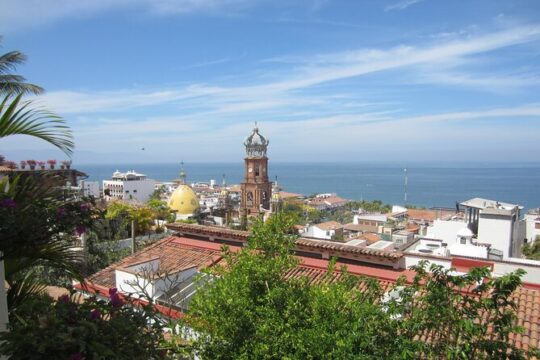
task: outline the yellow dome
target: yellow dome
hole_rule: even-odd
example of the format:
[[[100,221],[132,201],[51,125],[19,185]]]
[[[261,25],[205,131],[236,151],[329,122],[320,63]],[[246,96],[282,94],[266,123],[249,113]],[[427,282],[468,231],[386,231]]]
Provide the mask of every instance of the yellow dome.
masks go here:
[[[195,211],[199,209],[199,201],[194,191],[187,185],[180,184],[178,188],[174,191],[169,200],[168,205],[171,209],[176,211],[180,215],[189,215],[195,213]]]

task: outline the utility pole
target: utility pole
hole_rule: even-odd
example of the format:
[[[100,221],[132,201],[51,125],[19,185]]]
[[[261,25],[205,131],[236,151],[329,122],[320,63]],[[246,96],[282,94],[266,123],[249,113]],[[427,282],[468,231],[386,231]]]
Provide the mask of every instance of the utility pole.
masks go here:
[[[135,252],[135,222],[133,219],[131,222],[131,235],[132,239],[131,244],[131,251],[133,255]]]
[[[404,168],[404,172],[405,176],[404,181],[404,206],[405,204],[406,206],[408,198],[407,200],[408,176],[408,172],[407,168]]]

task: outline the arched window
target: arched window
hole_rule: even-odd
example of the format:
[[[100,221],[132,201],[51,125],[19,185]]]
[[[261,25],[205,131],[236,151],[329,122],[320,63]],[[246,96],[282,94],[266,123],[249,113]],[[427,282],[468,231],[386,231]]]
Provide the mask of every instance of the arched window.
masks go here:
[[[260,166],[257,165],[255,168],[255,176],[260,176]]]
[[[252,206],[253,204],[253,194],[251,191],[247,193],[247,204],[248,206]]]

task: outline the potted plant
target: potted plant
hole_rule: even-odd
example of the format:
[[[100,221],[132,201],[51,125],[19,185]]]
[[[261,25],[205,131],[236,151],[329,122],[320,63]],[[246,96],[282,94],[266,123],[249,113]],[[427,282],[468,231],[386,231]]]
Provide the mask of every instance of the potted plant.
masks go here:
[[[45,170],[45,165],[47,164],[43,161],[38,161],[38,164],[41,169],[41,170]]]
[[[26,169],[27,163],[26,161],[22,160],[20,162],[21,169]]]
[[[29,166],[31,170],[35,170],[35,167],[37,163],[35,160],[28,160],[26,161]]]
[[[50,168],[50,169],[54,169],[56,164],[56,160],[48,160],[47,163],[49,164]]]
[[[62,168],[69,169],[70,169],[70,167],[72,163],[72,161],[70,160],[65,160],[61,162],[62,166]]]

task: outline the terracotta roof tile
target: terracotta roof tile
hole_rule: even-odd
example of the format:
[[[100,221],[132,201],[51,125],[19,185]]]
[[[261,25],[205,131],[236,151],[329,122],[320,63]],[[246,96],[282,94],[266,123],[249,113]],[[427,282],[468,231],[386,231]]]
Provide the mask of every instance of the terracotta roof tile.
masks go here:
[[[93,275],[88,279],[94,288],[106,289],[115,286],[115,277],[114,270],[119,267],[126,266],[157,256],[165,262],[176,268],[183,268],[187,266],[195,266],[202,268],[211,266],[221,259],[219,248],[222,246],[218,243],[175,236],[172,236],[156,243],[136,254],[128,257],[121,261]],[[540,305],[540,289],[521,287],[511,297],[516,303],[516,312],[518,316],[518,324],[524,328],[523,334],[511,334],[510,339],[518,347],[523,349],[540,346],[540,319],[539,315]],[[341,277],[341,264],[337,262],[334,273],[327,275],[328,260],[303,257],[299,256],[300,265],[287,273],[286,278],[308,277],[310,283],[331,282],[335,281]],[[404,276],[410,282],[415,274],[410,270],[402,270],[384,269],[366,265],[346,264],[347,270],[350,274],[366,276],[378,279],[384,290],[389,289],[400,276]],[[300,238],[297,243],[328,250],[354,252],[364,254],[375,254],[379,256],[400,258],[404,255],[400,253],[387,253],[370,249],[364,249],[333,242]],[[360,289],[365,285],[359,284]],[[423,335],[419,338],[428,338]]]
[[[407,213],[409,220],[413,220],[422,221],[420,220],[431,222],[436,219],[440,218],[454,214],[454,212],[450,211],[440,210],[418,209],[407,209]]]
[[[313,226],[315,226],[323,230],[333,230],[343,228],[343,226],[341,223],[334,221],[330,221],[326,222],[317,224],[313,224]]]
[[[371,233],[367,232],[368,233],[363,233],[359,238],[367,241],[369,243],[367,244],[372,244],[381,240],[382,239],[379,235],[375,233]]]
[[[284,191],[279,191],[279,194],[282,199],[290,199],[303,197],[303,195],[301,194],[292,193]]]
[[[160,271],[174,272],[193,267],[201,268],[205,268],[217,262],[221,259],[220,249],[220,244],[209,244],[212,245],[219,245],[217,248],[197,247],[196,243],[201,241],[173,236],[162,240],[139,252],[133,255],[129,256],[89,277],[88,281],[102,286],[106,288],[116,287],[115,274],[115,269],[124,269],[139,263],[155,259],[160,259]]]

